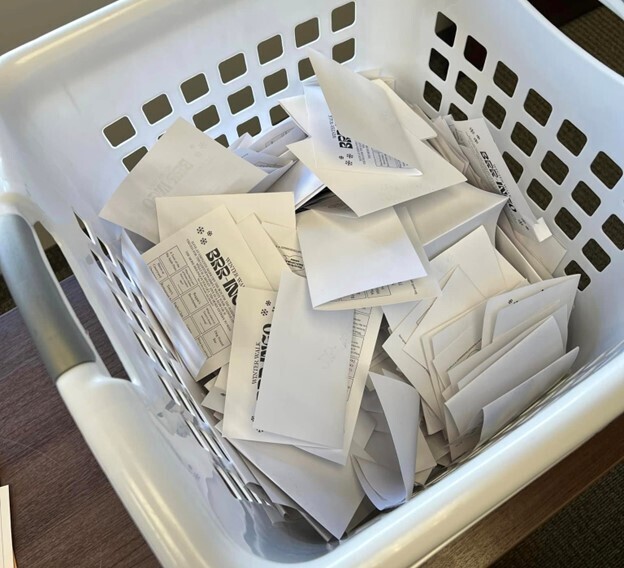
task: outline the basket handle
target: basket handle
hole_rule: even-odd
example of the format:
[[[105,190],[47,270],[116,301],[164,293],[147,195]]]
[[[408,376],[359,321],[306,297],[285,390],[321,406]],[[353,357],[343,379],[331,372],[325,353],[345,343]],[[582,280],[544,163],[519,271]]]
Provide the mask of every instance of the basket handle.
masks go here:
[[[33,228],[23,217],[13,213],[0,215],[0,268],[9,289],[50,376],[56,381],[63,373],[82,363],[97,361],[94,353],[85,338],[83,332],[69,308],[59,289],[56,279],[52,276]]]

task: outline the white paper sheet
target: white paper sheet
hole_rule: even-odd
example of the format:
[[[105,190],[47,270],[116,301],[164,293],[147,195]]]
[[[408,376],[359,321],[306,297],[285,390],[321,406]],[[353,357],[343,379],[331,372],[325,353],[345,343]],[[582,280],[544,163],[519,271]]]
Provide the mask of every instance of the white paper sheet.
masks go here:
[[[259,169],[243,160],[183,119],[178,119],[125,179],[100,212],[101,217],[124,227],[155,243],[159,240],[156,212],[154,201],[155,197],[225,193],[247,193],[267,175]]]
[[[535,241],[529,237],[515,230],[514,235],[519,243],[525,247],[527,251],[543,265],[549,273],[553,274],[565,256],[566,252],[566,248],[552,235],[540,242]]]
[[[407,107],[411,114],[411,137],[407,135],[406,129],[395,113],[394,107],[395,101],[391,101],[383,88],[358,74],[313,50],[309,50],[309,56],[318,81],[338,128],[351,138],[387,154],[414,167],[419,167],[418,158],[411,146],[412,136],[419,140],[435,137],[435,132],[430,125]],[[347,98],[344,93],[350,93]]]
[[[516,246],[502,230],[499,226],[496,229],[496,248],[518,272],[532,284],[539,282],[543,280]]]
[[[510,315],[509,323],[505,325],[501,323],[498,330],[499,335],[519,324],[523,317],[528,318],[544,309],[558,300],[568,306],[568,318],[572,309],[580,275],[571,275],[541,282],[509,291],[489,299],[484,315],[483,342],[483,347],[492,342],[496,321],[496,315],[504,308],[516,303],[523,302],[522,306],[526,306],[526,311],[515,309],[508,311],[509,314],[516,314],[514,318]],[[534,300],[526,301],[535,296]]]
[[[14,563],[11,524],[10,508],[9,489],[7,485],[0,487],[0,568],[14,568]]]
[[[300,276],[306,276],[301,249],[296,229],[268,223],[262,223],[263,227],[273,242],[291,271]]]
[[[506,202],[505,197],[478,189],[467,183],[461,183],[404,203],[421,239],[427,255],[431,258],[436,256],[469,234],[480,226],[484,227],[492,243],[494,243],[496,224],[499,216]]]
[[[506,285],[494,247],[483,227],[479,227],[448,249],[436,257],[431,262],[431,267],[439,277],[446,274],[455,267],[459,267],[485,297],[490,297],[503,291]]]
[[[480,437],[479,444],[483,444],[505,426],[518,416],[559,381],[563,376],[567,374],[574,363],[580,348],[576,348],[564,355],[548,366],[483,408],[483,424]]]
[[[226,392],[220,388],[212,387],[202,401],[201,405],[215,412],[220,414],[224,414],[225,410],[226,396]]]
[[[190,332],[204,350],[207,360],[200,372],[200,378],[228,363],[237,295],[240,288],[246,286],[261,289],[271,289],[270,285],[226,208],[222,206],[194,222],[148,251],[143,257],[153,275],[163,288],[181,316]]]
[[[539,242],[549,237],[551,233],[543,218],[537,218],[532,211],[525,197],[519,189],[492,137],[484,118],[453,122],[451,129],[464,153],[488,190],[507,196],[509,200],[505,208],[505,213],[515,229]]]
[[[368,216],[364,219],[343,217],[310,210],[298,215],[298,230],[312,301],[314,307],[354,294],[426,276],[424,268],[396,213],[391,208]]]
[[[314,310],[310,302],[306,280],[285,270],[281,279],[271,333],[271,340],[267,351],[262,382],[256,406],[255,425],[260,429],[336,449],[342,447],[343,439],[353,321],[353,311],[321,312]]]
[[[264,274],[272,289],[277,291],[282,272],[289,269],[283,257],[262,225],[256,216],[253,214],[236,224],[238,228],[259,265],[262,269]]]
[[[476,425],[482,408],[546,367],[563,355],[565,350],[556,320],[551,316],[524,339],[463,388],[446,403],[446,407],[460,435],[466,434]]]
[[[430,309],[418,325],[404,346],[404,350],[416,361],[425,367],[427,363],[424,349],[422,344],[423,336],[434,329],[473,308],[485,300],[483,296],[461,268],[456,268],[442,291],[442,295],[438,297]]]
[[[325,183],[320,180],[306,165],[298,161],[266,191],[270,193],[290,193],[294,194],[295,206],[298,209],[305,205],[312,198],[325,189]]]
[[[165,239],[195,220],[221,206],[225,205],[237,224],[251,214],[256,214],[260,221],[292,228],[296,227],[294,203],[293,195],[285,193],[269,193],[265,194],[235,194],[155,198],[160,239]]]
[[[465,181],[465,176],[424,143],[415,140],[414,147],[422,172],[422,176],[407,176],[399,174],[379,174],[372,176],[366,173],[325,169],[319,169],[316,165],[314,148],[311,138],[289,145],[289,148],[307,168],[311,171],[360,217],[422,196]]]
[[[344,466],[317,457],[293,447],[281,445],[234,440],[233,445],[280,488],[332,534],[337,538],[341,538],[345,530],[364,497],[364,493],[357,479],[350,461]]]
[[[419,427],[418,431],[416,451],[417,449],[415,467],[415,473],[426,471],[431,471],[437,464],[434,456],[430,449],[422,429]]]
[[[276,156],[280,156],[287,152],[287,145],[294,142],[304,139],[306,135],[304,131],[300,129],[292,119],[286,119],[271,129],[255,138],[252,142],[249,147],[253,151],[266,153]]]
[[[304,88],[310,133],[314,147],[317,167],[322,168],[373,173],[387,172],[398,173],[405,175],[422,175],[417,168],[348,136],[340,131],[326,102],[321,88],[317,86],[305,86]]]

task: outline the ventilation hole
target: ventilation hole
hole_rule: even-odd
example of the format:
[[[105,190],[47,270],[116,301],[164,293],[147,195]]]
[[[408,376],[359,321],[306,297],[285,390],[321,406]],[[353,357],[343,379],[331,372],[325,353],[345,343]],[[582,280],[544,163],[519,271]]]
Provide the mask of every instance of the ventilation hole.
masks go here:
[[[284,120],[288,118],[288,115],[284,109],[279,105],[274,106],[276,107],[271,108],[269,112],[271,124],[274,126],[278,124]]]
[[[147,102],[142,108],[145,116],[150,124],[154,124],[162,120],[173,113],[173,109],[169,100],[165,93]]]
[[[581,224],[577,220],[566,208],[562,208],[555,217],[555,222],[569,239],[572,240],[577,236],[581,229]]]
[[[310,61],[307,57],[306,59],[300,60],[298,64],[298,71],[300,80],[303,81],[306,79],[315,75],[314,70]]]
[[[215,137],[215,141],[216,141],[226,148],[230,147],[229,146],[229,142],[226,135],[224,134],[222,134],[216,138]]]
[[[94,243],[95,243],[95,239],[94,239],[88,226],[80,216],[75,212],[74,211],[74,216],[77,223],[81,231]]]
[[[135,301],[139,308],[144,314],[146,313],[143,304],[142,300],[135,294],[133,292],[133,296]]]
[[[429,68],[437,75],[443,80],[447,80],[446,79],[448,75],[449,65],[449,61],[435,49],[432,49],[430,53],[429,64]]]
[[[281,91],[285,90],[288,86],[288,79],[286,69],[282,69],[264,78],[264,87],[267,98]]]
[[[332,47],[332,58],[339,63],[344,63],[351,60],[355,57],[355,39],[351,38]]]
[[[477,85],[475,82],[462,72],[460,70],[456,83],[455,88],[458,93],[465,99],[470,103],[473,103],[477,92]]]
[[[607,154],[601,151],[597,155],[591,165],[591,170],[596,176],[607,188],[612,189],[621,178],[623,174],[622,168],[617,165]]]
[[[558,139],[564,147],[570,151],[573,155],[578,156],[587,142],[587,136],[572,123],[566,119],[563,122],[557,134]]]
[[[229,96],[228,97],[228,103],[232,114],[236,114],[249,107],[253,105],[254,99],[252,88],[248,86],[236,92]]]
[[[602,226],[603,231],[619,250],[624,250],[624,223],[617,216],[612,214]]]
[[[336,32],[352,25],[355,21],[355,2],[350,2],[333,10],[331,14],[331,28],[333,32]]]
[[[523,172],[523,168],[521,164],[517,161],[508,153],[504,152],[502,156],[507,166],[515,181],[518,182]]]
[[[220,63],[218,67],[222,82],[225,84],[230,82],[246,73],[247,69],[244,53],[240,53]]]
[[[425,85],[423,93],[423,97],[426,102],[434,109],[439,112],[442,100],[442,96],[441,92],[437,89],[429,82],[425,82]]]
[[[280,57],[283,53],[283,47],[281,35],[276,35],[260,43],[257,48],[259,63],[263,65]]]
[[[475,67],[481,71],[483,70],[487,56],[487,52],[486,48],[471,36],[468,36],[464,51],[464,58],[468,61]]]
[[[108,140],[112,147],[117,147],[131,139],[136,135],[136,131],[129,118],[127,117],[123,117],[105,128],[104,128],[103,132],[107,140]]]
[[[455,104],[451,103],[449,107],[449,114],[451,114],[455,121],[456,120],[467,120],[467,115],[456,106]]]
[[[318,18],[313,18],[296,26],[295,31],[295,43],[298,48],[316,41],[319,37],[319,23]]]
[[[493,78],[495,84],[506,94],[510,97],[512,97],[516,89],[518,81],[518,77],[515,72],[514,72],[502,62],[498,62]]]
[[[238,135],[241,136],[248,132],[252,136],[254,136],[261,132],[261,125],[258,117],[252,117],[252,118],[239,125],[237,128]]]
[[[127,298],[131,300],[132,299],[130,293],[122,282],[117,275],[113,273],[113,276],[118,288]]]
[[[98,255],[91,251],[91,253],[99,270],[108,276],[108,274],[101,259],[100,259]]]
[[[184,82],[181,85],[181,91],[186,102],[190,103],[204,96],[209,92],[209,88],[206,77],[202,72]]]
[[[454,43],[457,31],[457,27],[455,23],[442,13],[440,11],[437,16],[435,27],[435,32],[438,37],[447,44],[452,47]]]
[[[592,216],[601,204],[600,198],[582,181],[580,181],[572,192],[572,196],[575,201],[587,215]]]
[[[569,172],[568,166],[563,162],[552,152],[548,150],[541,164],[541,166],[544,172],[559,185],[564,181]]]
[[[212,105],[193,116],[193,121],[196,127],[201,130],[205,131],[219,123],[220,119],[217,111],[216,106]]]
[[[97,244],[98,243],[102,252],[107,258],[111,263],[116,264],[116,260],[115,259],[111,253],[109,248],[98,236],[97,240]]]
[[[564,272],[568,275],[580,274],[580,278],[578,288],[582,292],[591,282],[591,280],[587,274],[580,266],[576,261],[572,261],[565,267]]]
[[[135,332],[134,333],[134,334],[146,355],[147,355],[154,361],[156,361],[154,356],[143,338]]]
[[[552,195],[540,182],[533,178],[527,189],[527,195],[537,204],[540,209],[545,210],[548,206],[552,200]]]
[[[484,105],[483,109],[483,113],[484,117],[488,119],[492,125],[499,129],[501,128],[504,122],[506,116],[506,112],[503,106],[499,104],[496,100],[489,96],[487,96]]]
[[[611,260],[607,253],[602,248],[594,239],[590,239],[581,250],[585,256],[598,271],[601,272],[610,264]]]
[[[125,157],[122,161],[125,167],[128,172],[132,171],[138,164],[141,160],[148,152],[147,147],[142,147]]]
[[[534,118],[537,122],[543,126],[546,124],[552,112],[552,105],[538,93],[534,90],[530,89],[524,103],[524,108],[528,114]]]
[[[175,392],[175,390],[171,388],[167,381],[162,377],[159,374],[158,376],[164,388],[168,394],[171,399],[178,405],[180,405],[180,400]]]
[[[530,156],[533,152],[537,143],[537,139],[524,125],[519,122],[517,122],[511,134],[511,139],[517,147],[521,149],[526,154]]]

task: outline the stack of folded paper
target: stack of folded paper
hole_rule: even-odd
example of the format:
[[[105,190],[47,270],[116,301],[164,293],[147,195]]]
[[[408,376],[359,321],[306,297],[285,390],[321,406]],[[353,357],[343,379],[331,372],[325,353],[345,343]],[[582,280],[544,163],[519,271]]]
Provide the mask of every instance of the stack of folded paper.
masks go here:
[[[181,119],[174,124],[125,180],[100,214],[129,230],[152,274],[141,286],[184,363],[208,391],[202,403],[214,420],[214,426],[237,451],[236,461],[244,480],[263,491],[272,502],[300,513],[324,538],[339,538],[377,510],[398,506],[445,468],[499,432],[570,371],[579,349],[567,350],[568,325],[579,277],[551,278],[565,252],[519,190],[482,119],[458,122],[447,116],[430,121],[419,108],[406,104],[393,90],[394,81],[375,72],[357,74],[311,50],[315,79],[305,84],[301,95],[281,101],[290,118],[256,139],[246,135],[226,149]],[[129,257],[136,258],[130,239],[124,237]]]

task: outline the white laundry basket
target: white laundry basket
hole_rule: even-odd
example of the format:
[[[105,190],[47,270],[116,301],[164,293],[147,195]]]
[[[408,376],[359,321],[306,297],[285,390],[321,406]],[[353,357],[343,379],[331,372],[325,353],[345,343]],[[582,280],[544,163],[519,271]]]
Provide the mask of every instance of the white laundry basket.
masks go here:
[[[400,566],[419,562],[503,502],[624,411],[624,354],[618,344],[624,337],[624,224],[624,112],[624,80],[565,38],[524,0],[316,0],[308,2],[287,0],[124,0],[0,58],[0,258],[3,270],[59,390],[102,467],[160,561],[170,567],[270,566],[301,563],[313,566]],[[556,274],[582,271],[581,290],[574,310],[570,345],[581,345],[580,369],[574,378],[481,451],[397,510],[382,515],[339,544],[328,545],[270,522],[264,498],[245,487],[228,444],[203,423],[205,415],[193,399],[202,396],[156,322],[160,306],[148,308],[141,292],[147,274],[121,259],[119,229],[98,219],[97,213],[131,167],[179,115],[195,122],[213,137],[232,142],[240,133],[265,130],[282,117],[277,100],[301,92],[300,79],[310,73],[305,47],[312,46],[358,69],[378,68],[395,77],[398,93],[432,115],[451,110],[492,119],[494,135],[530,201],[568,251]],[[30,226],[41,221],[59,243],[132,381],[111,379],[50,278]]]

